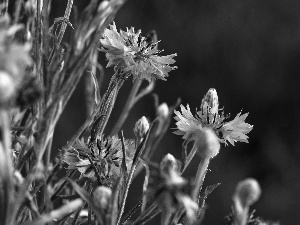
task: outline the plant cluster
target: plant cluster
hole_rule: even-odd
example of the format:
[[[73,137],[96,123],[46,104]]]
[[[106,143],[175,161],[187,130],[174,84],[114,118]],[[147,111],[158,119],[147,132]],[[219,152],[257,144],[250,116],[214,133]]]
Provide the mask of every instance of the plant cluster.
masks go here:
[[[203,188],[203,182],[211,159],[218,155],[221,145],[234,144],[238,142],[248,142],[248,134],[254,127],[244,121],[249,113],[239,113],[232,121],[219,106],[217,91],[211,87],[203,98],[199,109],[193,115],[189,106],[181,106],[179,100],[172,107],[165,103],[159,104],[156,96],[156,118],[150,121],[144,117],[137,121],[133,128],[135,139],[127,139],[121,129],[132,108],[137,102],[154,89],[156,80],[166,80],[172,70],[176,69],[174,58],[176,54],[161,56],[155,30],[144,36],[133,28],[118,31],[113,19],[126,0],[115,0],[107,1],[91,0],[73,26],[69,20],[74,0],[68,0],[65,16],[55,19],[54,23],[50,25],[51,0],[18,0],[13,3],[7,0],[0,4],[0,180],[0,222],[5,225],[24,224],[28,225],[53,224],[96,224],[101,225],[144,224],[159,214],[162,225],[177,224],[201,224],[204,217],[205,203],[208,195],[220,184],[216,184]],[[80,128],[57,154],[52,149],[53,134],[58,121],[78,83],[83,75],[86,86],[86,97],[88,116]],[[271,224],[249,214],[249,207],[258,200],[261,193],[259,184],[253,179],[247,179],[238,183],[233,199],[233,210],[227,221],[235,225],[258,224]],[[168,153],[159,163],[152,161],[152,156],[167,130],[174,116],[177,128],[174,134],[182,136],[183,140],[181,161],[176,159]],[[134,84],[123,109],[110,135],[104,132],[112,111],[120,89],[131,75]],[[125,205],[132,182],[142,170],[146,170],[140,201],[129,211],[125,213]],[[98,55],[104,52],[108,61],[107,67],[114,67],[114,73],[107,88],[101,97],[100,89],[104,74],[104,70],[98,62]],[[200,160],[195,179],[182,176],[193,158],[198,156]],[[67,26],[73,27],[71,39],[67,44],[62,41]],[[7,8],[14,3],[14,11],[9,13]],[[140,88],[143,81],[149,84],[144,88]],[[174,110],[180,105],[180,111]]]

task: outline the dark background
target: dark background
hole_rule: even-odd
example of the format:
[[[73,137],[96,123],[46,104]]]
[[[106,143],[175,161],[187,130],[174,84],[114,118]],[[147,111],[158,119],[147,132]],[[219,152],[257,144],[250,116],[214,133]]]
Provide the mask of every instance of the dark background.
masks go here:
[[[226,215],[230,212],[231,200],[237,182],[248,177],[256,178],[262,186],[262,197],[252,208],[256,210],[256,215],[285,224],[297,224],[300,219],[300,193],[299,132],[300,94],[298,90],[300,70],[300,2],[296,0],[140,0],[129,0],[119,12],[115,20],[118,29],[132,26],[143,31],[144,36],[151,28],[157,31],[160,42],[159,48],[165,50],[162,55],[177,53],[176,62],[177,70],[171,72],[167,82],[158,81],[154,92],[160,95],[160,101],[172,106],[180,96],[184,105],[189,104],[193,112],[200,106],[201,100],[209,88],[213,87],[217,89],[221,108],[223,105],[226,113],[231,113],[232,120],[241,109],[245,112],[250,112],[247,122],[254,125],[254,129],[249,135],[249,144],[239,143],[234,146],[222,146],[220,153],[210,164],[210,170],[206,176],[205,185],[222,183],[209,197],[207,202],[208,206],[204,224],[224,224]],[[64,113],[56,130],[54,148],[58,149],[72,136],[85,118],[84,93],[81,84]],[[132,129],[136,120],[143,116],[154,119],[155,111],[152,97],[148,96],[135,107],[124,128],[126,138],[133,138]],[[162,156],[170,152],[180,159],[182,139],[170,130],[156,152],[153,160],[160,161]],[[120,93],[108,127],[108,132],[120,112],[132,83],[130,78],[125,84]],[[66,1],[53,0],[53,17],[62,17],[65,9]],[[139,198],[141,186],[130,194],[131,205]],[[89,1],[83,0],[75,0],[79,13]],[[113,71],[109,68],[106,72],[106,79],[103,85],[104,90]],[[195,161],[186,175],[191,175],[196,171],[197,161]],[[104,54],[100,53],[100,63],[106,67]],[[175,128],[174,119],[170,127]]]

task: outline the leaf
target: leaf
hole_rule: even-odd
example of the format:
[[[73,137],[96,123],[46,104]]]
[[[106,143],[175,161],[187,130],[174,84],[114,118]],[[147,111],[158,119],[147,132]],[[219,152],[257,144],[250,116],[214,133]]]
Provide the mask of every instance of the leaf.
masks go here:
[[[205,207],[205,200],[207,199],[208,195],[212,193],[216,187],[217,187],[222,183],[218,183],[216,184],[212,184],[214,185],[207,186],[202,194],[201,193],[199,197],[198,203],[200,207],[199,211],[198,212],[198,218],[201,217],[201,214]]]

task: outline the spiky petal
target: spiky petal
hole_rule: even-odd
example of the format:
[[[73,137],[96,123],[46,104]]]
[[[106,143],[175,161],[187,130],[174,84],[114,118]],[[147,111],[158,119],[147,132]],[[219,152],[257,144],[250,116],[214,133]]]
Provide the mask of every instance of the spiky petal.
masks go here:
[[[99,40],[102,46],[100,50],[106,53],[106,57],[108,61],[107,67],[114,66],[115,69],[121,69],[125,72],[130,72],[133,76],[133,80],[140,79],[144,79],[150,81],[157,79],[166,80],[170,71],[176,69],[176,66],[168,66],[171,64],[175,63],[174,57],[177,55],[173,54],[165,56],[159,56],[160,51],[157,48],[157,43],[149,42],[147,38],[143,37],[141,34],[141,30],[135,31],[133,27],[124,31],[120,30],[120,32],[117,31],[115,23],[113,23],[109,28],[104,30],[103,38]]]
[[[229,142],[233,145],[235,144],[233,143],[238,141],[240,142],[244,142],[248,143],[248,137],[246,134],[250,132],[253,128],[253,126],[245,122],[246,117],[247,119],[248,113],[241,115],[241,113],[238,113],[236,117],[231,121],[224,124],[220,129],[223,135],[224,140]]]

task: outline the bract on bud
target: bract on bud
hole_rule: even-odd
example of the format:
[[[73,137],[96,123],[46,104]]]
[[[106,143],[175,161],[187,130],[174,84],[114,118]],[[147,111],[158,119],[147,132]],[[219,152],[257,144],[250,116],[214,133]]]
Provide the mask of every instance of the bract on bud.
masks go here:
[[[212,158],[216,156],[219,153],[220,147],[219,139],[211,128],[206,128],[205,126],[202,130],[202,131],[197,132],[195,136],[195,147],[199,148],[198,149],[198,153],[201,157],[208,158]]]
[[[254,203],[258,200],[261,194],[261,189],[259,184],[256,180],[252,178],[249,178],[239,182],[237,185],[233,199],[236,203],[238,200],[242,208],[248,207]]]
[[[218,109],[219,105],[218,96],[216,90],[214,88],[210,88],[202,100],[201,107],[201,109],[209,107],[209,111],[211,114],[215,114],[218,113]]]
[[[169,108],[167,104],[165,103],[160,104],[157,108],[157,112],[155,113],[157,113],[157,117],[166,118],[169,114]]]
[[[134,130],[133,130],[136,137],[140,139],[144,138],[144,137],[148,131],[150,126],[148,121],[144,115],[142,118],[137,121],[135,125]]]
[[[97,206],[103,209],[104,210],[108,208],[111,199],[112,191],[110,188],[104,186],[100,186],[96,188],[93,193],[93,200],[96,206]]]
[[[7,103],[11,101],[12,97],[15,95],[16,83],[13,79],[8,73],[4,71],[0,71],[0,106]]]

